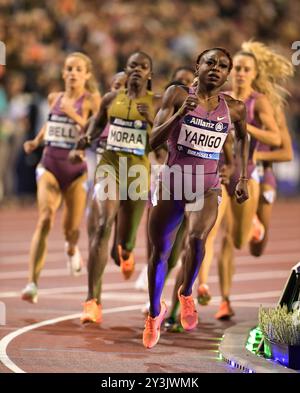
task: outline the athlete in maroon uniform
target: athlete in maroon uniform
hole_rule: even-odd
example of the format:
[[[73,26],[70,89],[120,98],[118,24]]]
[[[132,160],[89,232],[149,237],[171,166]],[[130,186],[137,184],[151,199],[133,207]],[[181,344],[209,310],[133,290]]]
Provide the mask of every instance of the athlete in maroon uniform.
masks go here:
[[[100,98],[92,72],[92,67],[90,59],[82,53],[76,52],[69,55],[64,63],[63,76],[65,83],[65,91],[60,93],[51,93],[48,98],[50,109],[49,119],[34,140],[25,142],[24,147],[25,152],[29,154],[34,150],[44,141],[45,145],[42,159],[37,168],[37,193],[39,217],[36,229],[32,239],[30,251],[28,283],[22,293],[22,299],[33,303],[37,303],[37,287],[39,276],[45,261],[48,235],[53,223],[56,212],[63,199],[65,203],[63,225],[65,240],[65,250],[69,267],[72,274],[76,275],[80,272],[82,263],[81,256],[77,245],[79,237],[79,227],[86,202],[86,189],[85,182],[87,178],[87,169],[83,157],[75,164],[71,164],[68,159],[69,154],[76,144],[82,128],[85,124],[90,113],[96,113],[99,104]]]
[[[155,148],[167,141],[169,149],[169,159],[158,184],[160,189],[155,193],[157,201],[150,214],[149,233],[152,249],[148,272],[149,276],[149,286],[150,308],[143,335],[143,345],[149,349],[158,342],[161,324],[167,312],[165,303],[160,301],[167,269],[167,263],[177,231],[184,217],[185,208],[189,209],[188,234],[184,264],[184,281],[178,292],[181,309],[181,323],[187,331],[197,326],[198,318],[192,295],[192,288],[205,253],[205,241],[216,220],[220,190],[218,168],[219,156],[231,122],[234,124],[239,145],[240,158],[242,163],[241,176],[236,188],[236,199],[241,203],[248,199],[246,169],[248,157],[248,142],[246,128],[246,111],[243,103],[218,92],[226,80],[232,67],[232,61],[228,52],[221,48],[214,48],[201,53],[197,60],[198,85],[196,89],[188,92],[180,86],[171,86],[165,93],[160,111],[156,117],[150,143]],[[178,180],[181,175],[190,179],[188,187],[182,186]],[[165,175],[169,168],[175,174],[169,183]],[[198,190],[197,183],[203,180],[202,186]],[[196,185],[196,193],[191,192]],[[180,196],[180,190],[185,194]]]

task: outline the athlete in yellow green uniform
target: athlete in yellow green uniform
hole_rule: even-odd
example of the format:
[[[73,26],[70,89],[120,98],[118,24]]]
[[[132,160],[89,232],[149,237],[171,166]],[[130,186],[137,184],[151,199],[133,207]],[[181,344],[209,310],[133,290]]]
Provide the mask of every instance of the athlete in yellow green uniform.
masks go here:
[[[102,277],[107,262],[109,238],[114,220],[118,213],[117,241],[119,261],[123,275],[127,280],[131,275],[134,269],[134,260],[132,251],[134,247],[138,226],[141,220],[144,208],[147,201],[150,184],[150,163],[148,158],[149,146],[149,134],[152,127],[155,114],[160,104],[160,97],[155,95],[151,91],[152,62],[150,57],[142,52],[136,52],[128,58],[126,69],[128,75],[127,88],[116,92],[107,93],[104,97],[98,115],[90,124],[86,137],[79,142],[78,147],[82,149],[89,138],[93,139],[99,135],[105,127],[109,127],[106,150],[96,170],[93,202],[93,211],[98,213],[89,218],[88,294],[81,319],[82,322],[95,322],[100,323],[102,318],[101,295]]]

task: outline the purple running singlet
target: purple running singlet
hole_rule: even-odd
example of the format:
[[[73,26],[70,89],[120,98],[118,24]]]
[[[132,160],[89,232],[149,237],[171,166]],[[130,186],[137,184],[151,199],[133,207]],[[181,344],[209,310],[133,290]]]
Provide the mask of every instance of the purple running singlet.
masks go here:
[[[73,164],[67,159],[70,151],[75,145],[80,133],[80,126],[76,124],[73,120],[60,110],[60,105],[63,95],[61,94],[54,105],[49,114],[49,117],[46,126],[46,130],[44,139],[45,143],[45,147],[39,168],[37,168],[37,174],[42,167],[43,167],[54,175],[58,182],[62,191],[65,191],[73,181],[87,171],[87,167],[85,162]],[[86,93],[85,93],[75,102],[74,107],[77,114],[81,115],[82,111],[82,107]]]
[[[259,128],[262,126],[255,118],[255,103],[257,99],[262,94],[254,91],[250,95],[244,102],[246,107],[247,115],[246,119],[247,123]],[[247,176],[250,180],[251,177],[259,182],[259,176],[258,176],[255,163],[253,161],[253,155],[255,150],[257,146],[258,141],[253,137],[248,134],[249,140],[249,155],[247,167]],[[235,169],[230,179],[230,182],[228,186],[226,186],[230,196],[234,195],[235,188],[239,178],[241,169],[241,163],[235,155]],[[236,145],[234,150],[236,151]],[[230,92],[227,93],[230,95]]]
[[[174,125],[168,141],[167,140],[169,153],[167,163],[162,170],[160,176],[160,180],[163,186],[169,188],[170,193],[174,195],[175,188],[178,188],[176,177],[176,172],[184,176],[179,187],[186,187],[187,181],[184,179],[187,175],[191,181],[189,187],[196,199],[201,196],[210,189],[220,189],[220,182],[218,169],[218,165],[222,148],[231,127],[231,121],[229,109],[226,100],[222,94],[218,94],[218,105],[213,111],[208,111],[199,105],[193,110],[188,112],[183,118],[179,118]],[[164,180],[165,173],[171,169],[175,174],[173,180],[167,184]],[[202,186],[198,193],[196,184],[202,177]],[[182,195],[185,202],[190,202],[185,189]],[[195,88],[189,88],[189,94],[195,94]]]

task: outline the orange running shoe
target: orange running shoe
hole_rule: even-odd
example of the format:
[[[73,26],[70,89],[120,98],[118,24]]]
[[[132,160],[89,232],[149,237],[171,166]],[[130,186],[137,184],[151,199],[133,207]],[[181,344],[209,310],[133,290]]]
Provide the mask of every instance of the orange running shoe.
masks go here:
[[[234,312],[232,308],[231,307],[230,302],[229,300],[225,300],[221,302],[218,312],[215,315],[215,319],[222,320],[229,320],[234,314]]]
[[[97,304],[97,300],[96,299],[92,299],[83,303],[84,308],[83,312],[80,318],[81,323],[86,323],[91,322],[100,324],[102,321],[102,308],[100,304]]]
[[[255,243],[258,243],[262,241],[265,235],[265,230],[264,226],[256,215],[255,215],[252,221],[253,228],[252,232],[252,236],[251,241]]]
[[[120,245],[118,245],[118,251],[120,263],[121,271],[122,272],[124,277],[126,280],[130,278],[134,271],[134,257],[132,252],[130,252],[128,259],[124,260],[122,256],[122,246]]]
[[[181,321],[182,327],[186,330],[191,330],[193,329],[197,326],[198,322],[198,314],[195,305],[194,300],[192,295],[186,296],[180,294],[181,290],[181,286],[178,291],[178,297],[181,307]]]
[[[167,313],[167,307],[164,301],[162,301],[161,304],[161,308],[160,313],[158,316],[154,318],[149,315],[148,316],[146,320],[145,327],[143,333],[143,345],[147,348],[151,348],[156,345],[160,337],[160,331],[161,325]]]
[[[199,304],[204,306],[209,304],[209,303],[211,299],[211,295],[209,291],[209,288],[207,284],[200,284],[198,288],[198,290],[197,299]]]

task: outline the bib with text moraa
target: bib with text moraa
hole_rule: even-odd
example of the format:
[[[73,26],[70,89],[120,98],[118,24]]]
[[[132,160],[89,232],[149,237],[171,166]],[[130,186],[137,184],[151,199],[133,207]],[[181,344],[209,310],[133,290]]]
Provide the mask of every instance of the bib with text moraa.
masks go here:
[[[110,122],[106,149],[116,151],[125,152],[141,156],[145,154],[146,145],[147,141],[147,122],[140,120],[129,120],[115,117],[111,117]]]

